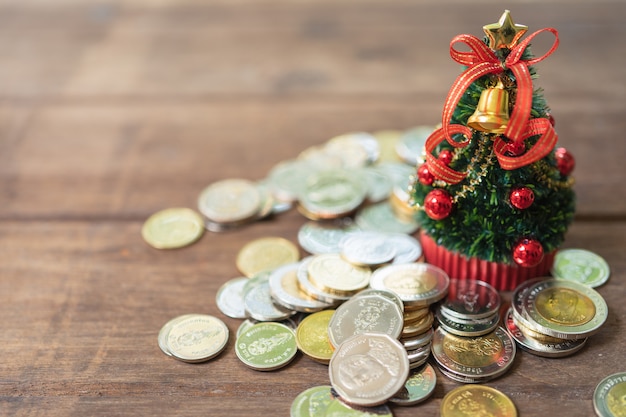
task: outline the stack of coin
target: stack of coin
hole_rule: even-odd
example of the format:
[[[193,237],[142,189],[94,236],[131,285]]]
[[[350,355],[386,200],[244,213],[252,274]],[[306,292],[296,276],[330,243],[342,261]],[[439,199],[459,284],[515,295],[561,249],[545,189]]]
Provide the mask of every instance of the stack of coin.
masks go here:
[[[596,333],[607,319],[608,311],[606,303],[600,294],[588,286],[572,281],[557,279],[536,278],[523,283],[514,290],[510,309],[506,313],[505,322],[509,332],[522,349],[539,356],[552,357],[563,357],[574,353],[583,347],[588,337]]]
[[[224,322],[213,316],[202,314],[186,314],[175,318],[167,322],[160,331],[158,337],[158,344],[162,351],[167,355],[184,362],[195,363],[207,361],[219,355],[225,348],[229,338],[229,330]]]
[[[381,267],[374,272],[370,281],[370,288],[394,292],[402,301],[404,306],[403,321],[403,326],[400,337],[400,341],[407,352],[411,368],[417,368],[424,364],[430,356],[433,333],[433,327],[434,317],[430,307],[446,296],[450,280],[448,276],[443,270],[426,263],[407,263],[405,264],[394,264]]]
[[[485,335],[471,337],[454,335],[439,327],[435,331],[432,346],[432,353],[442,374],[456,381],[466,383],[483,383],[498,377],[502,375],[509,370],[515,358],[516,346],[514,341],[507,331],[500,327]]]
[[[439,325],[444,330],[457,336],[480,336],[492,332],[499,324],[500,319],[499,312],[501,299],[496,289],[487,283],[479,280],[467,280],[451,279],[447,296],[439,306],[436,315]]]

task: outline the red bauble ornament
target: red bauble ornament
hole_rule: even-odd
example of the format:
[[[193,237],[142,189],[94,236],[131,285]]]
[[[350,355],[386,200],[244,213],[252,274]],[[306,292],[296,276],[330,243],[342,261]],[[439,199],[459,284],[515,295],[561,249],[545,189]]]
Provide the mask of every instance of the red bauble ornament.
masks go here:
[[[532,267],[538,265],[543,260],[544,252],[543,247],[539,241],[529,238],[522,238],[513,249],[513,253],[512,253],[514,261],[519,265],[523,267]]]
[[[441,220],[449,216],[453,207],[453,198],[448,192],[442,189],[434,189],[426,195],[424,202],[424,210],[429,217],[435,220]]]
[[[572,154],[564,148],[560,147],[555,150],[555,156],[557,163],[557,167],[560,172],[563,176],[569,175],[573,170],[575,166],[575,160]]]
[[[450,164],[453,158],[453,154],[450,150],[444,149],[439,153],[438,158],[440,161],[446,165]]]
[[[511,141],[506,144],[505,151],[505,153],[509,156],[519,156],[525,153],[526,151],[526,146],[524,142],[525,141]]]
[[[510,202],[513,206],[519,209],[526,209],[531,206],[534,201],[535,196],[533,191],[529,187],[523,186],[515,187],[511,192],[509,196]]]
[[[417,176],[418,180],[421,184],[429,186],[433,183],[435,178],[434,178],[433,174],[429,171],[427,163],[424,163],[418,167],[417,172]]]

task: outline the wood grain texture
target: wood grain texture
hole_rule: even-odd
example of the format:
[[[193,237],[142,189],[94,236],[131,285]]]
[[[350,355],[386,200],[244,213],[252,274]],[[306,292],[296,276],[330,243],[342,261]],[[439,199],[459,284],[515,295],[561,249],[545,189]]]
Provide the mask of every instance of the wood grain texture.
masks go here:
[[[176,315],[193,312],[212,314],[224,319],[233,334],[240,321],[222,316],[213,301],[219,286],[237,275],[235,256],[244,243],[261,236],[282,236],[294,242],[305,219],[294,211],[225,234],[206,233],[198,243],[176,251],[157,251],[144,243],[139,232],[144,220],[155,211],[174,206],[195,207],[199,191],[215,180],[233,177],[260,179],[277,163],[343,132],[400,129],[438,122],[444,98],[460,68],[448,56],[449,39],[462,32],[481,36],[481,26],[498,20],[503,6],[494,0],[469,4],[453,1],[286,1],[125,0],[94,2],[86,0],[0,1],[0,390],[0,416],[133,415],[286,415],[295,396],[308,387],[329,383],[327,368],[300,355],[284,370],[263,373],[249,370],[235,357],[233,335],[223,354],[206,364],[185,364],[163,355],[156,343],[161,326]],[[594,3],[580,1],[510,2],[513,18],[535,30],[548,26],[558,28],[562,44],[556,54],[537,65],[539,82],[553,111],[561,143],[576,156],[577,216],[563,246],[590,249],[605,258],[613,270],[609,282],[598,289],[610,306],[605,326],[573,357],[547,360],[520,351],[509,374],[487,383],[511,396],[521,416],[556,415],[593,416],[592,392],[602,377],[625,369],[626,324],[626,238],[626,146],[621,138],[626,128],[626,88],[623,80],[626,3],[602,0]],[[433,398],[414,408],[393,407],[394,416],[437,415],[442,397],[459,384],[440,375]],[[548,40],[539,39],[534,47],[540,50]]]

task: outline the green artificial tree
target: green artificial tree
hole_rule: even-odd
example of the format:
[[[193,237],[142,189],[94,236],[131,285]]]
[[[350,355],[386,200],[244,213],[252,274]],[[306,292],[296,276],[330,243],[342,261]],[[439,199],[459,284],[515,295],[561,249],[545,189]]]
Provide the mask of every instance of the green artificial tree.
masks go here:
[[[411,186],[411,195],[422,230],[421,235],[426,261],[441,267],[456,279],[483,279],[501,290],[510,290],[526,279],[548,274],[555,251],[563,241],[565,233],[574,216],[575,197],[571,175],[575,161],[568,151],[558,146],[554,123],[541,89],[533,86],[536,73],[533,65],[550,55],[558,45],[558,33],[552,28],[541,29],[520,42],[527,30],[526,26],[514,24],[507,9],[498,22],[483,27],[486,36],[483,40],[470,35],[460,35],[451,40],[451,57],[464,66],[464,70],[455,81],[444,105],[442,126],[433,132],[426,141],[424,162],[418,166],[415,178]],[[540,33],[551,33],[556,37],[551,49],[539,58],[534,57],[529,46],[532,39]],[[457,50],[455,46],[460,43],[470,47],[470,52]]]

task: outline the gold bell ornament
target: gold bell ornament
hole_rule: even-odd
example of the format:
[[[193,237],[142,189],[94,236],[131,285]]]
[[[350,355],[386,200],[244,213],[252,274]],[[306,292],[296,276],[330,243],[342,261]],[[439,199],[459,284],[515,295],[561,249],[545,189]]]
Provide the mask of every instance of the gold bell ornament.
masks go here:
[[[479,131],[490,133],[503,133],[506,129],[509,119],[509,92],[505,89],[501,80],[498,80],[497,86],[493,87],[487,88],[481,93],[477,107],[474,113],[468,119],[467,124],[469,127]]]

